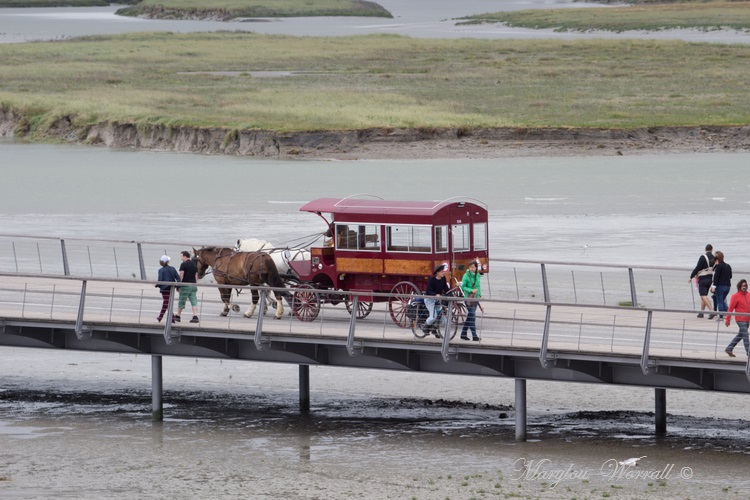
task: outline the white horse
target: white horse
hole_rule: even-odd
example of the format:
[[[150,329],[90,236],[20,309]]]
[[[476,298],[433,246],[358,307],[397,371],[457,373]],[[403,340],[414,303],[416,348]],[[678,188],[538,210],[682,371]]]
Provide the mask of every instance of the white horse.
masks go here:
[[[278,248],[272,243],[268,241],[254,238],[247,239],[238,239],[235,247],[235,251],[240,252],[264,252],[270,254],[280,274],[286,274],[290,271],[289,261],[299,261],[310,260],[311,256],[309,250],[297,248],[293,249],[285,248]]]
[[[272,243],[268,241],[254,238],[238,239],[237,244],[234,249],[237,252],[264,252],[270,254],[280,275],[288,274],[290,270],[289,261],[302,261],[311,259],[311,255],[309,250],[298,248],[278,248]],[[276,303],[274,295],[268,291],[267,296],[267,303],[276,308]]]

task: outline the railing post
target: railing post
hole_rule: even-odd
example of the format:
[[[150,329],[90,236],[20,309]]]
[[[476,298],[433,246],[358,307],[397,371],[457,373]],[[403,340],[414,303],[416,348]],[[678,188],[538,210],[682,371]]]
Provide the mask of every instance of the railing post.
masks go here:
[[[357,313],[358,308],[359,298],[357,294],[353,294],[351,307],[352,311],[350,317],[349,328],[347,340],[347,345],[346,345],[348,354],[351,356],[361,353],[361,349],[355,348],[354,343],[354,339],[356,327]]]
[[[141,279],[145,281],[147,278],[144,263],[142,248],[141,243],[137,243],[137,249],[140,269]]]
[[[649,310],[647,314],[647,320],[641,362],[641,369],[644,375],[648,375],[651,371],[650,367],[648,366],[649,362],[650,337],[651,331],[652,317],[653,311]]]
[[[546,271],[546,267],[544,263],[541,263],[541,269],[543,285],[544,301],[546,302],[550,302],[550,297],[548,284]]]
[[[61,247],[63,263],[63,267],[64,275],[66,276],[70,276],[70,271],[69,267],[67,254],[66,247],[64,239],[60,239],[61,245]]]
[[[171,334],[173,314],[173,300],[175,289],[175,285],[170,287],[169,301],[169,305],[164,318],[166,322],[164,332],[165,343],[170,346],[171,342]]]
[[[446,325],[443,331],[443,340],[441,349],[441,353],[444,360],[446,362],[450,361],[449,349],[450,345],[450,337],[449,333],[452,327],[452,323],[453,301],[448,300],[447,313],[443,315],[446,321]]]
[[[80,298],[79,305],[75,327],[75,333],[78,339],[81,340],[83,339],[83,321],[87,281],[83,279]]]
[[[551,314],[551,305],[547,305],[546,309],[546,313],[543,334],[540,350],[540,357],[539,357],[541,365],[544,369],[548,367],[547,356],[547,352],[549,337],[549,333]]]
[[[633,268],[628,268],[630,286],[632,307],[638,308],[638,304],[635,284],[634,277]]]
[[[265,290],[260,289],[262,290],[258,290],[259,298],[258,309],[257,307],[258,315],[254,338],[254,343],[258,352],[264,349],[262,338],[262,332],[264,313],[266,305],[266,294]]]

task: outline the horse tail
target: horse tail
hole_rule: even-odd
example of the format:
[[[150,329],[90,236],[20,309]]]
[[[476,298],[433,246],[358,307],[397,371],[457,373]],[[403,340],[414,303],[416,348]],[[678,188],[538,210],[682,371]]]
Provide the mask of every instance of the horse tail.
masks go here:
[[[284,284],[281,278],[276,265],[271,256],[265,253],[265,259],[267,263],[268,272],[267,277],[267,285],[274,288],[284,288]]]

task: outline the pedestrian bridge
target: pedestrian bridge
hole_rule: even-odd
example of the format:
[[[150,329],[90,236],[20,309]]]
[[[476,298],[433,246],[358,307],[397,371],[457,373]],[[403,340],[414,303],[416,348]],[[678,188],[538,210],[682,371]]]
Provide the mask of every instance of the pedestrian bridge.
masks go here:
[[[82,350],[153,355],[155,417],[161,418],[161,356],[191,356],[300,364],[300,398],[303,408],[309,403],[308,365],[323,365],[516,378],[517,437],[525,438],[525,380],[530,379],[655,387],[657,430],[666,428],[665,388],[750,393],[750,364],[739,345],[736,358],[728,358],[723,349],[736,332],[736,327],[726,328],[724,323],[695,317],[695,296],[686,283],[690,270],[493,260],[476,321],[480,342],[462,341],[458,335],[418,339],[392,321],[387,302],[377,302],[365,319],[350,315],[338,292],[318,291],[321,311],[313,321],[303,322],[287,311],[280,321],[273,318],[273,310],[247,319],[238,312],[222,317],[217,284],[203,282],[199,287],[200,323],[156,322],[162,299],[152,280],[116,277],[78,276],[71,274],[64,242],[59,274],[45,273],[40,253],[39,272],[0,272],[0,345],[68,350]],[[243,290],[238,301],[248,303],[250,290]],[[359,299],[357,291],[346,294],[350,304]],[[137,262],[143,267],[140,243]]]

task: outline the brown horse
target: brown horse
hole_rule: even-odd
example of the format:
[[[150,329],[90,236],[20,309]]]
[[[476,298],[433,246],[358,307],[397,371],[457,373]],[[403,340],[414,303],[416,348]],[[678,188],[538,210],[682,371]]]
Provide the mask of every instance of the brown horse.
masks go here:
[[[193,248],[194,256],[199,278],[203,278],[209,266],[211,267],[217,284],[224,285],[244,286],[248,285],[257,286],[265,285],[276,288],[283,288],[284,286],[274,262],[269,254],[261,252],[243,252],[239,253],[230,248],[222,247],[203,247],[199,249]],[[232,307],[231,300],[232,288],[222,288],[218,289],[225,306],[221,315],[226,316]],[[243,315],[249,318],[253,315],[259,299],[258,290],[252,289],[252,303]],[[276,291],[277,307],[275,318],[280,320],[283,314],[282,292]]]

